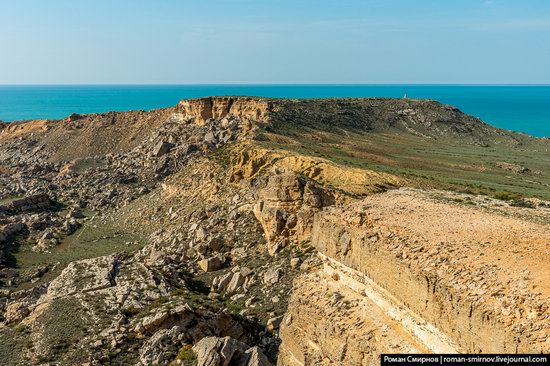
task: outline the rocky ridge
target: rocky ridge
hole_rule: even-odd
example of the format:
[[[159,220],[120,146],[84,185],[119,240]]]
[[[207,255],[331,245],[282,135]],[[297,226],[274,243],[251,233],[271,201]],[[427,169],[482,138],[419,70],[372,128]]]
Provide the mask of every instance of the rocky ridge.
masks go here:
[[[254,142],[270,126],[299,123],[308,128],[323,126],[377,131],[399,129],[430,139],[466,136],[475,144],[522,142],[523,137],[500,131],[452,108],[428,101],[367,99],[309,101],[222,97],[183,101],[174,108],[148,112],[111,113],[85,116],[73,115],[62,121],[43,121],[1,125],[0,134],[0,245],[2,249],[0,259],[0,353],[14,364],[98,364],[269,365],[334,365],[373,364],[381,352],[435,352],[443,350],[479,352],[548,352],[548,293],[543,280],[548,275],[545,267],[530,260],[525,250],[536,250],[539,258],[547,256],[548,226],[542,223],[549,214],[543,207],[534,212],[489,201],[468,206],[457,201],[451,193],[398,189],[407,183],[407,178],[338,165],[328,160],[267,150]],[[67,250],[67,242],[84,257],[50,264],[47,259]],[[46,263],[26,273],[13,264],[32,260],[31,252]],[[124,241],[127,233],[141,237],[144,244]],[[520,259],[515,263],[500,260],[512,255]],[[103,255],[94,255],[93,246],[101,248]],[[448,340],[443,344],[432,340],[437,337]],[[111,245],[128,250],[109,250]]]

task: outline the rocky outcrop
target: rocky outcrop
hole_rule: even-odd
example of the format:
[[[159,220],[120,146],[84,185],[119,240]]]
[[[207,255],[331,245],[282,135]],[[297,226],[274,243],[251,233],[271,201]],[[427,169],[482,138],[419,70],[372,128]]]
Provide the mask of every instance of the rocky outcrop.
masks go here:
[[[341,270],[331,266],[329,261],[325,260],[325,269],[319,269],[299,277],[294,284],[294,291],[291,297],[288,310],[281,324],[280,335],[282,342],[279,352],[278,365],[294,366],[309,365],[374,365],[379,363],[380,353],[425,353],[435,351],[408,331],[402,324],[406,321],[419,321],[402,312],[399,306],[379,307],[382,301],[389,298],[383,291],[373,291],[368,293],[379,295],[375,300],[365,296],[365,287],[342,274]],[[436,349],[442,352],[455,352],[452,347]],[[396,320],[387,314],[391,311],[400,317]],[[439,341],[442,335],[431,333]]]
[[[533,200],[533,209],[521,209],[504,202],[491,203],[491,198],[430,190],[396,189],[410,184],[439,184],[417,175],[397,176],[384,164],[404,162],[376,149],[412,133],[415,143],[438,141],[483,144],[525,141],[529,138],[506,133],[433,101],[373,99],[285,100],[239,97],[217,97],[182,101],[177,107],[157,110],[70,116],[64,120],[0,124],[0,360],[9,365],[125,365],[178,364],[258,366],[277,362],[281,365],[352,365],[377,363],[379,353],[408,352],[544,352],[548,350],[548,259],[547,247],[549,213],[545,203]],[[494,162],[488,166],[534,177],[536,172]],[[373,133],[373,146],[361,142]],[[329,157],[330,150],[344,153]]]
[[[38,194],[19,199],[14,200],[8,204],[0,205],[0,214],[4,213],[7,214],[14,214],[28,211],[32,211],[45,210],[51,208],[51,200],[47,194]]]
[[[22,223],[8,223],[10,224],[0,225],[0,243],[5,241],[10,237],[25,230],[26,226]]]
[[[217,350],[209,348],[210,343],[204,339],[220,339],[227,340],[232,347],[230,354],[224,353],[228,357],[227,362],[231,360],[233,356],[245,362],[249,359],[245,351],[250,348],[237,340],[244,332],[243,328],[226,313],[213,314],[199,310],[195,310],[188,304],[182,304],[170,309],[162,308],[144,319],[135,326],[135,331],[139,336],[148,338],[140,350],[140,361],[142,365],[161,364],[166,364],[172,360],[178,349],[186,348],[191,344],[195,344],[194,350],[198,355],[198,365],[219,365],[213,361],[219,360],[214,355]]]
[[[352,338],[361,334],[349,330],[346,334],[346,341],[330,337],[332,327],[342,327],[334,334],[342,334],[352,318],[330,316],[330,324],[322,321],[326,316],[323,297],[337,293],[334,302],[342,301],[334,314],[346,314],[350,307],[345,304],[353,299],[369,306],[374,304],[389,320],[372,327],[375,333],[382,331],[393,321],[399,321],[400,332],[410,335],[416,348],[434,352],[460,351],[477,353],[520,352],[547,352],[550,348],[547,315],[550,291],[544,280],[548,277],[548,269],[538,264],[547,257],[546,244],[550,234],[547,227],[474,208],[457,207],[430,199],[422,192],[399,190],[371,197],[350,206],[327,208],[315,216],[311,242],[319,251],[329,269],[325,274],[318,273],[296,283],[289,313],[281,331],[284,365],[311,364],[323,359],[331,360],[327,364],[344,364],[346,354],[331,353],[332,346],[338,345],[348,350],[361,350]],[[392,348],[375,346],[368,354],[390,352]],[[433,341],[449,339],[446,347]],[[318,293],[314,300],[308,290]],[[399,337],[395,344],[404,344]],[[427,328],[417,328],[426,323]],[[353,360],[362,359],[358,354]]]
[[[0,309],[4,308],[4,317],[0,316],[0,319],[4,318],[5,324],[10,324],[19,322],[28,316],[34,308],[37,302],[47,291],[47,285],[41,285],[28,290],[23,290],[12,293],[5,297],[0,299],[5,300],[0,302],[4,306],[0,306]]]
[[[327,206],[333,205],[336,199],[335,195],[317,185],[313,181],[309,181],[290,171],[279,171],[275,169],[270,175],[260,178],[258,184],[259,188],[258,195],[258,201],[254,207],[254,214],[262,225],[268,244],[269,253],[273,255],[280,249],[288,245],[290,241],[301,241],[309,238],[313,217],[316,212]]]
[[[247,345],[243,350],[251,365],[264,365],[262,352],[275,359],[278,344],[277,329],[286,306],[285,294],[289,291],[292,279],[300,269],[290,267],[289,257],[271,258],[265,253],[261,227],[252,214],[253,194],[249,186],[222,185],[227,181],[224,168],[197,153],[190,165],[181,175],[170,175],[156,191],[107,217],[102,215],[81,218],[85,208],[72,207],[62,216],[82,219],[83,231],[78,234],[82,241],[70,245],[78,251],[95,251],[104,238],[96,233],[115,219],[118,227],[111,244],[123,250],[127,247],[135,248],[133,243],[119,243],[118,230],[159,228],[147,237],[145,247],[137,252],[120,253],[64,263],[48,268],[49,272],[39,281],[46,284],[45,291],[35,298],[27,294],[16,298],[9,291],[0,301],[0,321],[14,327],[31,329],[37,343],[29,353],[20,352],[12,363],[38,364],[40,360],[49,357],[57,362],[73,364],[89,362],[93,364],[169,364],[189,356],[186,352],[204,337],[228,337]],[[76,339],[70,338],[75,347],[65,348],[56,342],[61,338],[68,339],[74,333]],[[50,225],[45,231],[46,240],[57,239]],[[66,329],[67,335],[56,337],[58,324]],[[301,254],[301,260],[307,261],[309,254]],[[36,253],[48,259],[49,253]],[[271,267],[277,267],[277,273],[272,275]],[[84,335],[80,329],[92,329]]]
[[[229,337],[220,338],[218,337],[205,337],[194,346],[193,350],[197,356],[197,366],[270,366],[271,364],[262,352],[256,347],[250,347],[243,343]]]
[[[497,162],[496,165],[499,168],[510,171],[516,174],[522,174],[526,173],[530,171],[529,169],[521,165],[513,163],[503,162]]]
[[[246,97],[210,97],[205,98],[185,100],[180,102],[177,107],[178,111],[184,115],[193,117],[196,124],[204,124],[210,119],[221,120],[230,114],[238,117],[245,121],[254,122],[260,122],[265,123],[269,112],[272,108],[272,103],[269,99]]]
[[[391,174],[339,165],[326,159],[297,154],[281,150],[265,149],[258,146],[241,144],[234,150],[235,160],[231,167],[230,181],[235,183],[268,174],[273,170],[293,172],[316,182],[325,187],[329,187],[354,195],[360,195],[378,193],[390,188],[401,186],[405,183],[403,179]]]

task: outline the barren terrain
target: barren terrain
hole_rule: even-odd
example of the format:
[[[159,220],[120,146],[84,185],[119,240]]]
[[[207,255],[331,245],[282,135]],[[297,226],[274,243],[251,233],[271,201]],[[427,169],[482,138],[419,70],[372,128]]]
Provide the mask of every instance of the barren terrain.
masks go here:
[[[401,99],[347,99],[299,100],[244,97],[215,97],[183,101],[174,107],[159,110],[70,116],[62,120],[0,123],[0,358],[5,365],[272,365],[378,365],[380,353],[407,352],[550,353],[550,141],[498,129],[436,101]]]

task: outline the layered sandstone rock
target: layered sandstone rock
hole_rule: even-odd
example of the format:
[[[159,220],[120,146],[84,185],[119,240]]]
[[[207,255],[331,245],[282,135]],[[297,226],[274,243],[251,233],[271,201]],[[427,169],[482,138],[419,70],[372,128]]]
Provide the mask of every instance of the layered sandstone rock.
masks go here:
[[[282,365],[376,365],[382,352],[548,352],[548,223],[550,212],[542,202],[534,210],[522,210],[501,202],[497,208],[485,203],[490,199],[468,195],[467,202],[440,191],[387,190],[408,185],[417,178],[364,169],[353,154],[343,160],[320,154],[308,156],[297,153],[296,134],[339,150],[343,139],[379,132],[389,144],[393,135],[411,134],[435,141],[441,138],[476,144],[519,143],[530,138],[497,130],[455,110],[431,101],[378,99],[282,100],[240,97],[217,97],[183,101],[176,107],[157,110],[70,116],[60,121],[34,121],[0,126],[0,287],[0,357],[6,364],[136,364],[263,365],[276,360]],[[535,172],[493,162],[493,166],[527,175]],[[55,210],[48,197],[69,210]],[[27,254],[40,262],[26,266]]]
[[[235,151],[236,158],[231,168],[230,182],[239,182],[244,179],[250,179],[266,174],[272,169],[278,169],[282,171],[291,171],[304,177],[313,180],[326,187],[330,187],[351,194],[361,195],[381,192],[386,189],[400,186],[404,184],[405,180],[391,174],[339,165],[323,158],[306,156],[281,150],[272,150],[249,145],[240,145]]]
[[[194,346],[193,349],[197,356],[197,366],[218,366],[231,365],[254,366],[270,366],[271,364],[262,352],[256,347],[250,347],[243,343],[229,337],[205,337]]]
[[[430,352],[433,344],[423,341],[408,333],[402,322],[406,315],[399,319],[394,319],[374,301],[365,296],[360,290],[359,283],[341,274],[338,270],[329,266],[330,270],[319,269],[304,275],[295,281],[295,289],[289,304],[289,308],[281,326],[280,335],[283,341],[279,351],[278,364],[288,366],[317,365],[379,365],[379,354],[384,353],[411,353]],[[441,350],[449,352],[454,351],[453,347],[446,344]],[[434,332],[426,332],[436,338],[442,335]],[[392,307],[392,311],[398,311],[399,307]]]
[[[527,213],[522,211],[523,219],[511,217],[489,207],[484,209],[450,204],[430,197],[425,193],[409,190],[398,190],[369,197],[352,205],[328,208],[316,214],[311,242],[320,252],[326,264],[333,267],[329,272],[330,278],[317,273],[319,286],[307,278],[296,283],[288,317],[293,320],[282,328],[282,365],[311,364],[312,360],[327,360],[326,365],[363,364],[360,356],[346,363],[329,350],[331,343],[346,345],[350,349],[355,348],[353,338],[361,334],[361,329],[349,325],[346,318],[332,317],[330,323],[321,320],[328,316],[318,304],[319,300],[345,288],[350,288],[363,303],[374,303],[390,318],[399,322],[402,332],[411,336],[429,352],[453,351],[477,353],[520,352],[547,352],[550,348],[549,318],[550,288],[547,281],[550,277],[548,243],[550,232],[547,226],[531,221]],[[326,329],[331,326],[347,327],[346,342],[330,336]],[[433,343],[434,339],[448,338],[450,349]],[[315,299],[307,292],[314,288],[319,295]],[[372,351],[376,354],[389,349],[378,348]],[[401,313],[403,309],[411,316],[411,320]],[[426,324],[427,329],[418,328],[419,324]],[[440,337],[429,336],[440,333]]]
[[[193,99],[181,101],[178,105],[177,108],[182,114],[193,117],[198,124],[204,124],[207,120],[212,119],[220,120],[230,114],[248,121],[261,122],[265,121],[272,104],[268,99],[247,97],[210,97],[208,98]]]
[[[308,181],[291,171],[279,170],[275,169],[272,174],[260,178],[258,197],[258,201],[254,207],[254,214],[262,225],[268,244],[268,250],[272,255],[293,240],[298,242],[309,238],[313,217],[316,212],[327,206],[333,205],[336,199],[334,194],[320,187],[312,181]]]

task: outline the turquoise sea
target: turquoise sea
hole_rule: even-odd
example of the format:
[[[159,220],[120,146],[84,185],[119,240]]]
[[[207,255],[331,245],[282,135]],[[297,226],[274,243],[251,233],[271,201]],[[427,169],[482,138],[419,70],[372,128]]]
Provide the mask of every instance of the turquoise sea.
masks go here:
[[[145,110],[176,105],[179,100],[206,96],[237,95],[295,98],[360,97],[402,97],[406,92],[409,98],[428,98],[458,107],[463,111],[478,117],[486,122],[501,128],[522,132],[541,137],[550,136],[550,85],[531,86],[436,85],[117,85],[41,86],[0,86],[0,120],[7,121],[30,119],[51,119],[62,118],[72,113],[90,113],[110,111],[122,111],[140,109]]]

